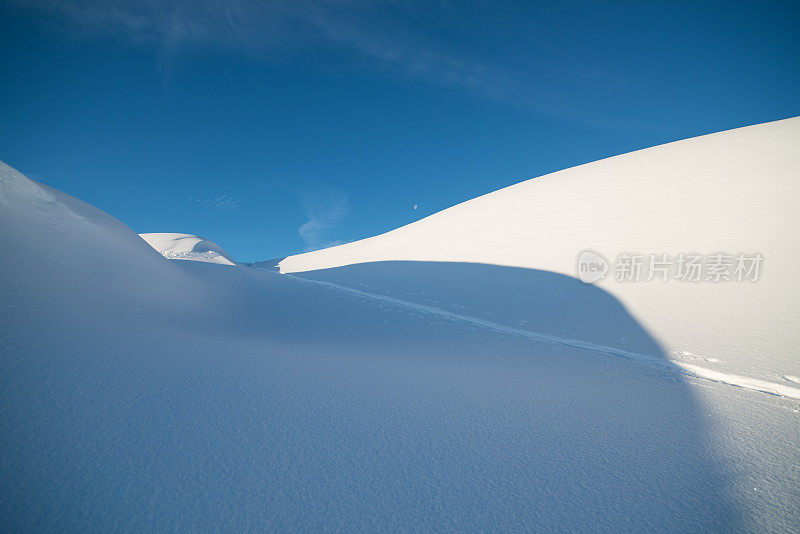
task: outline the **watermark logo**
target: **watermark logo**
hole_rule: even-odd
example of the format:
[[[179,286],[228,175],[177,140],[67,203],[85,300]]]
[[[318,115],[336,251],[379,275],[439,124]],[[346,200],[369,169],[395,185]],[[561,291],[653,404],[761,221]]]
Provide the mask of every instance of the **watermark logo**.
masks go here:
[[[730,254],[718,252],[713,254],[683,253],[673,256],[666,254],[642,254],[622,253],[617,256],[613,265],[613,279],[618,282],[649,282],[654,280],[664,282],[671,280],[682,282],[757,282],[760,278],[764,258],[760,253],[744,254]],[[595,283],[605,278],[611,269],[609,262],[598,252],[587,249],[578,253],[576,265],[577,275],[583,283]]]
[[[578,254],[576,268],[578,278],[583,282],[589,284],[597,282],[605,278],[609,270],[609,263],[602,255],[592,250],[587,249],[582,251]]]

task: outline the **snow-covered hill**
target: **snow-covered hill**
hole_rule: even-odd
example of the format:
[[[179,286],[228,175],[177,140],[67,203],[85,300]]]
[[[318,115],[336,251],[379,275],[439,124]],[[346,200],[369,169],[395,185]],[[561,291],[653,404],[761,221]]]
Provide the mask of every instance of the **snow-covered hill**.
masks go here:
[[[167,261],[129,228],[110,215],[69,195],[26,177],[0,161],[0,236],[2,240],[2,267],[0,271],[0,286],[6,299],[5,304],[21,299],[19,304],[46,312],[58,309],[77,308],[91,301],[107,299],[130,306],[145,302],[163,304],[172,308],[193,305],[192,295],[198,293],[196,283],[182,275],[176,266]],[[40,328],[42,318],[37,314]]]
[[[166,258],[214,263],[229,265],[237,264],[220,246],[213,242],[204,238],[190,234],[172,233],[146,233],[138,235]]]
[[[588,249],[600,254],[608,265],[608,273],[595,284],[616,297],[676,361],[705,370],[761,379],[796,388],[800,375],[800,338],[796,319],[800,316],[800,241],[797,230],[800,220],[800,117],[698,137],[626,154],[532,179],[463,203],[406,226],[372,238],[286,258],[280,262],[281,273],[294,273],[369,262],[403,261],[430,262],[464,262],[531,269],[576,277],[579,253]],[[700,281],[678,281],[679,262],[687,275],[689,262],[702,255]],[[537,288],[521,286],[516,289],[530,300],[530,314],[536,309]],[[714,270],[723,268],[733,280],[714,282]],[[349,285],[334,273],[320,274],[330,282]],[[469,292],[492,292],[490,288],[472,282]],[[631,276],[639,263],[641,281],[617,280]],[[619,350],[631,348],[618,340],[607,340]],[[393,281],[373,279],[373,287],[390,285]],[[651,257],[655,262],[655,276],[648,282]],[[527,329],[545,328],[541,322],[528,322]],[[403,278],[403,270],[394,268],[391,279]],[[664,267],[668,268],[667,281],[662,281]],[[758,263],[757,281],[751,268]],[[414,285],[408,274],[405,285]]]
[[[204,262],[167,260],[121,222],[95,208],[0,164],[0,523],[9,531],[500,531],[796,531],[800,526],[800,461],[797,399],[734,387],[680,372],[645,328],[607,290],[549,271],[458,263],[379,263],[294,276]],[[633,362],[602,346],[623,337],[636,347]],[[560,336],[525,334],[560,329]]]

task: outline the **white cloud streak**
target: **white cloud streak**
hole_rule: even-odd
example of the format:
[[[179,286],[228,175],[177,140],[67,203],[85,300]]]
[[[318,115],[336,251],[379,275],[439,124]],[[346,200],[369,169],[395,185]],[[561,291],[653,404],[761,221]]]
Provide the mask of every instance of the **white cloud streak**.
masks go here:
[[[341,244],[340,240],[328,240],[329,233],[349,214],[350,205],[348,196],[338,191],[323,188],[314,190],[308,190],[301,194],[301,203],[303,212],[308,219],[298,230],[300,236],[303,240],[307,251],[315,250]]]
[[[190,200],[200,206],[209,208],[222,209],[233,209],[238,208],[243,199],[229,195],[224,194],[212,199],[204,199],[193,197],[189,197]]]
[[[461,28],[458,10],[446,2],[423,3],[400,0],[373,2],[362,0],[176,0],[172,1],[154,0],[10,0],[12,5],[36,10],[45,19],[78,37],[109,34],[145,46],[156,47],[165,70],[169,71],[176,55],[184,51],[214,48],[250,54],[265,60],[280,61],[289,54],[322,47],[335,50],[378,68],[421,79],[430,83],[458,88],[478,96],[573,120],[603,123],[603,118],[576,109],[559,96],[563,91],[544,80],[571,78],[567,83],[584,84],[600,74],[573,57],[566,56],[553,36],[542,35],[513,49],[491,50],[463,38],[476,28]],[[542,30],[529,31],[525,28],[526,37]],[[491,10],[493,4],[485,4],[483,10]],[[435,26],[438,31],[424,30]]]

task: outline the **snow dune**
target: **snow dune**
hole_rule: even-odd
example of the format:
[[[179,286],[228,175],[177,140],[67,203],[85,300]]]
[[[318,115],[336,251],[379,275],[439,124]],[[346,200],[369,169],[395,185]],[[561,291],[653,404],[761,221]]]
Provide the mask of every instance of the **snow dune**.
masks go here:
[[[69,195],[28,178],[0,161],[0,225],[2,237],[2,268],[0,272],[0,284],[7,298],[24,298],[26,305],[45,313],[57,309],[66,309],[93,299],[117,299],[132,306],[139,302],[158,302],[168,307],[191,305],[191,301],[172,298],[176,294],[187,296],[197,292],[196,283],[182,275],[177,267],[167,261],[129,228],[110,215]]]
[[[463,203],[396,230],[356,242],[289,257],[279,262],[282,273],[296,273],[370,262],[463,262],[532,269],[575,277],[578,253],[588,248],[602,254],[611,265],[609,274],[596,285],[615,296],[673,358],[700,369],[790,386],[783,376],[800,374],[800,338],[797,334],[797,318],[800,314],[800,243],[797,236],[800,200],[800,117],[688,139],[606,159],[529,180]],[[758,282],[683,282],[675,280],[644,282],[650,254],[666,255],[674,261],[682,253],[710,256],[720,253],[764,256]],[[641,255],[644,263],[641,282],[616,281],[613,262],[620,254]],[[521,286],[534,307],[537,296],[533,287]],[[612,346],[623,351],[627,347],[613,339]],[[470,291],[492,291],[477,284]]]
[[[0,518],[6,529],[16,531],[471,531],[791,531],[800,528],[800,451],[796,400],[728,387],[673,372],[669,354],[611,292],[555,272],[462,263],[431,263],[359,265],[291,276],[197,261],[169,261],[112,216],[0,164],[0,428]],[[404,303],[420,304],[489,323],[630,347],[664,365],[642,367],[597,351],[445,317]]]

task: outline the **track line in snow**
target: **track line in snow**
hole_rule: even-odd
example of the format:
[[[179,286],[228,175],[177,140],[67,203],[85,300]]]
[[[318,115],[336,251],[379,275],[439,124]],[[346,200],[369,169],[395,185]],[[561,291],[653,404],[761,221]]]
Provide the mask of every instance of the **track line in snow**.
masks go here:
[[[777,396],[800,400],[800,389],[794,387],[722,372],[695,365],[634,352],[584,341],[528,331],[425,305],[402,300],[393,297],[366,292],[330,282],[308,279],[288,274],[282,274],[295,280],[327,287],[340,291],[408,308],[447,319],[471,324],[502,333],[514,335],[537,341],[567,346],[624,359],[634,363],[658,369]]]

